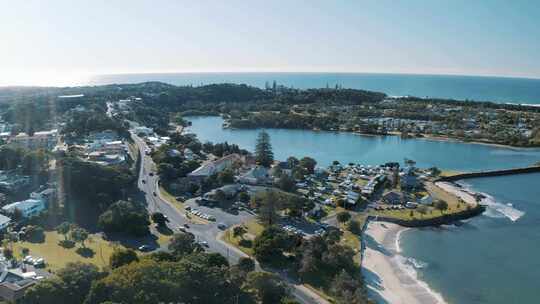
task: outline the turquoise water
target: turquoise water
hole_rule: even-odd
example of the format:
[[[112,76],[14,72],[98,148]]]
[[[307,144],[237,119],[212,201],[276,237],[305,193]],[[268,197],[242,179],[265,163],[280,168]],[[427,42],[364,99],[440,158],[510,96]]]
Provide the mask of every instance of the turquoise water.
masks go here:
[[[461,227],[451,226],[439,229],[417,229],[405,231],[401,237],[402,255],[418,260],[414,263],[423,267],[417,270],[419,278],[429,283],[430,287],[441,294],[450,303],[480,304],[534,303],[539,303],[540,271],[540,173],[466,180],[466,183],[473,189],[490,195],[490,206],[484,215],[470,220]],[[509,219],[516,214],[523,214],[515,222]]]
[[[471,100],[540,104],[540,79],[466,76],[432,75],[382,74],[359,73],[172,73],[168,74],[139,74],[99,75],[91,78],[88,84],[95,85],[118,83],[136,83],[150,81],[160,81],[176,85],[196,85],[218,83],[242,83],[263,88],[265,83],[275,81],[280,84],[297,88],[320,88],[328,86],[333,87],[337,84],[347,88],[363,89],[377,91],[399,96],[410,95],[420,97],[432,97]]]
[[[463,171],[472,171],[527,166],[540,160],[540,149],[516,149],[502,148],[485,145],[418,139],[402,139],[397,136],[378,137],[356,135],[351,133],[319,132],[303,130],[268,129],[273,147],[276,159],[283,160],[290,156],[302,157],[307,156],[315,158],[321,166],[326,166],[336,159],[345,164],[351,162],[373,165],[382,164],[389,161],[403,162],[404,158],[414,159],[419,167],[428,167],[435,166],[445,169]],[[188,117],[193,124],[191,128],[192,132],[196,133],[201,141],[224,142],[234,143],[245,149],[253,150],[258,130],[234,130],[221,128],[223,121],[220,117]]]
[[[404,256],[415,260],[417,275],[450,303],[482,304],[487,303],[538,303],[538,289],[540,282],[540,174],[526,174],[512,176],[466,180],[465,186],[490,195],[486,201],[489,205],[485,214],[468,221],[461,227],[447,226],[437,229],[412,229],[402,233],[400,245]],[[412,158],[422,167],[435,165],[445,169],[468,171],[525,166],[540,160],[540,150],[510,149],[483,145],[411,139],[403,140],[398,137],[366,137],[343,133],[269,129],[276,159],[284,159],[291,155],[299,157],[312,156],[322,165],[328,165],[335,159],[343,163],[358,162],[365,164],[378,164],[390,161],[402,161],[404,157]],[[251,151],[254,146],[258,130],[230,130],[221,128],[222,119],[218,117],[189,117],[193,124],[191,131],[197,134],[201,140],[217,142],[228,141]]]

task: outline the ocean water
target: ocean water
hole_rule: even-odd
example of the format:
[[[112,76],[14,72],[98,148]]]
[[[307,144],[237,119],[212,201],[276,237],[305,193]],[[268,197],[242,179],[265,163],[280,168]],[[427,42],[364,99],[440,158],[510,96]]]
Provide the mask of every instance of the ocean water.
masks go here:
[[[314,88],[333,87],[337,84],[345,88],[363,89],[383,92],[393,96],[403,96],[408,95],[422,97],[453,98],[451,99],[486,101],[533,104],[540,104],[540,79],[492,77],[468,76],[433,75],[383,74],[359,73],[181,73],[159,74],[133,74],[99,75],[91,77],[86,84],[93,85],[129,83],[137,83],[149,81],[160,81],[176,85],[196,85],[218,83],[242,83],[263,88],[266,82],[271,83],[275,80],[278,84],[298,88]]]
[[[414,159],[419,167],[427,167],[436,166],[444,169],[462,171],[473,171],[528,166],[540,160],[540,149],[523,149],[503,148],[486,145],[421,139],[402,139],[398,136],[363,136],[347,133],[304,130],[268,129],[276,159],[283,160],[290,156],[302,157],[307,156],[313,157],[322,166],[329,166],[335,159],[345,164],[351,162],[369,165],[377,165],[392,161],[403,162],[405,158]],[[226,142],[237,144],[242,148],[253,151],[259,130],[242,130],[222,129],[222,117],[188,117],[192,124],[190,131],[196,134],[201,141]]]
[[[461,226],[450,225],[439,228],[409,229],[401,233],[399,244],[407,272],[414,271],[415,275],[449,303],[481,304],[538,303],[538,291],[540,276],[540,173],[466,180],[462,185],[486,194],[487,211],[481,216],[468,220]],[[525,166],[540,161],[540,149],[514,149],[475,144],[417,139],[402,140],[398,137],[369,137],[343,133],[294,130],[268,129],[276,159],[284,159],[289,156],[312,156],[322,165],[328,165],[335,159],[343,163],[354,162],[373,165],[391,161],[401,161],[406,157],[417,161],[418,166],[425,167],[435,165],[443,169],[469,171]],[[189,117],[193,124],[190,131],[196,133],[202,141],[234,143],[253,151],[258,130],[233,130],[221,128],[223,120],[219,117]]]
[[[415,260],[418,264],[416,270],[419,278],[428,283],[430,287],[440,294],[450,303],[478,304],[539,303],[540,268],[540,174],[534,174],[495,177],[466,180],[465,187],[488,194],[488,211],[483,215],[469,220],[462,226],[445,226],[441,228],[410,229],[401,234],[400,246],[404,256]]]

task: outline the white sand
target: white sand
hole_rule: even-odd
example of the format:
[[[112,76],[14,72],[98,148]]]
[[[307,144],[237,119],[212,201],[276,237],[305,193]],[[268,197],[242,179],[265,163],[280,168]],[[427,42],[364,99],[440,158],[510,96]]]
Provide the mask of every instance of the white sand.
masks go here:
[[[455,185],[455,184],[447,182],[436,182],[435,185],[449,193],[450,193],[460,198],[468,204],[472,206],[476,206],[477,202],[474,196],[466,190]]]
[[[398,225],[389,223],[372,221],[368,225],[363,238],[365,247],[363,252],[362,271],[366,281],[370,296],[379,303],[402,304],[432,304],[445,303],[441,296],[431,290],[427,284],[416,279],[416,273],[411,266],[403,263],[404,259],[399,253],[399,234],[407,229]]]

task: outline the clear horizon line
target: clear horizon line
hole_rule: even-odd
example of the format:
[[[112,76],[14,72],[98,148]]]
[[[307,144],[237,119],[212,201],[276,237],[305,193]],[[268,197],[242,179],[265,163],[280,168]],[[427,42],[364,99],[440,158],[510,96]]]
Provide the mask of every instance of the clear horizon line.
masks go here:
[[[42,77],[32,79],[32,76],[27,77],[19,77],[19,79],[10,81],[2,81],[0,76],[0,88],[13,87],[74,87],[95,86],[98,84],[92,84],[94,78],[101,76],[132,75],[155,75],[164,74],[168,75],[181,74],[274,74],[332,74],[353,75],[357,74],[376,75],[392,75],[415,76],[448,77],[474,77],[497,78],[511,79],[540,80],[540,77],[531,76],[484,74],[440,73],[400,72],[383,72],[361,71],[336,71],[328,70],[314,71],[298,69],[299,70],[283,70],[279,71],[271,69],[250,70],[231,70],[186,70],[180,71],[176,70],[148,71],[140,71],[98,72],[92,73],[79,71],[79,73],[66,71],[67,72],[59,72],[43,73]],[[36,73],[29,72],[23,74],[36,75]],[[47,77],[56,75],[60,77]]]
[[[450,76],[473,77],[500,78],[531,79],[529,80],[540,80],[540,76],[511,75],[493,74],[483,74],[443,73],[417,72],[381,72],[359,71],[339,71],[323,70],[319,71],[299,70],[286,70],[282,71],[272,70],[266,70],[240,70],[236,71],[230,70],[212,70],[204,71],[206,70],[174,71],[146,71],[138,72],[134,71],[118,72],[94,73],[88,74],[92,77],[99,76],[130,75],[134,75],[141,74],[145,75],[168,74],[263,74],[261,73],[270,74],[362,74],[385,75],[400,75],[423,76]]]

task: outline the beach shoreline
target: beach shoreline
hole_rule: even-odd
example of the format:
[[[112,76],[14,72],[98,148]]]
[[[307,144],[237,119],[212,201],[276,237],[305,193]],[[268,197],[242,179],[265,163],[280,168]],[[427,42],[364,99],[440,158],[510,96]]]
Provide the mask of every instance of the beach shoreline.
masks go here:
[[[372,221],[367,224],[363,238],[362,271],[368,291],[370,297],[378,303],[401,304],[444,304],[446,303],[442,296],[429,288],[428,284],[418,279],[416,274],[416,270],[412,266],[407,264],[407,259],[401,255],[401,249],[399,245],[400,234],[411,228],[402,227],[396,224],[384,222]]]

